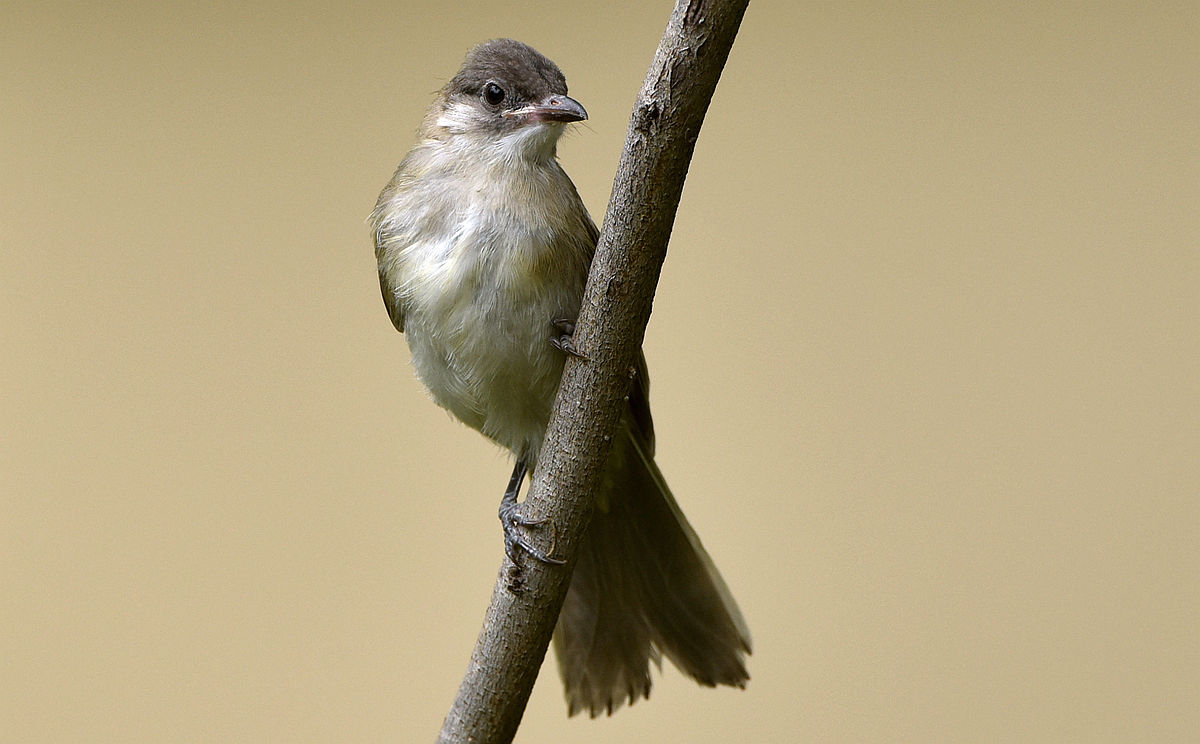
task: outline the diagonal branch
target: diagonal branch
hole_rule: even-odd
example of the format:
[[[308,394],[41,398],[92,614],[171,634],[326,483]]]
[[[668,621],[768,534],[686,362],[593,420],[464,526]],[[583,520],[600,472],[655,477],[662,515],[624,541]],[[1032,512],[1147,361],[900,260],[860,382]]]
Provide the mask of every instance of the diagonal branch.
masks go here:
[[[469,667],[440,734],[439,742],[507,743],[514,736],[541,665],[566,594],[579,543],[589,520],[597,477],[609,453],[638,349],[641,345],[684,181],[702,122],[749,0],[678,0],[636,102],[574,336],[575,344],[588,358],[568,360],[527,500],[530,513],[547,515],[557,527],[556,555],[568,559],[565,567],[528,561],[523,574],[525,590],[516,594],[509,589],[507,571],[502,567]]]

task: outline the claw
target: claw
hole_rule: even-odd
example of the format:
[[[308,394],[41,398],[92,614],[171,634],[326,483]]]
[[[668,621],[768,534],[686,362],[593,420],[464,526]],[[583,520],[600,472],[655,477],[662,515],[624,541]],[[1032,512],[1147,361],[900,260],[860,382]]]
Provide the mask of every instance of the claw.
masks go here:
[[[528,519],[519,514],[517,505],[513,504],[511,508],[501,508],[501,518],[504,528],[506,553],[515,565],[519,566],[518,557],[518,549],[522,550],[537,560],[550,565],[561,565],[566,562],[550,555],[554,550],[557,539],[557,531],[548,518],[534,519]],[[543,551],[533,544],[522,532],[522,528],[538,527],[549,523],[555,534],[552,539],[552,544],[549,553]]]
[[[530,518],[520,514],[520,505],[517,501],[518,492],[527,472],[527,468],[524,460],[519,460],[516,464],[508,487],[501,502],[499,513],[505,539],[505,551],[513,565],[509,579],[509,588],[514,591],[521,591],[524,587],[520,578],[521,566],[519,559],[519,551],[523,551],[537,560],[550,565],[562,565],[566,561],[552,557],[557,541],[557,529],[549,518]],[[541,526],[550,524],[553,534],[550,552],[544,552],[532,543],[523,532],[527,529]]]
[[[552,345],[564,352],[570,354],[586,361],[588,357],[580,351],[574,344],[573,339],[573,335],[575,328],[574,322],[564,318],[558,318],[551,321],[555,329],[559,331],[559,335],[552,336],[550,340]]]

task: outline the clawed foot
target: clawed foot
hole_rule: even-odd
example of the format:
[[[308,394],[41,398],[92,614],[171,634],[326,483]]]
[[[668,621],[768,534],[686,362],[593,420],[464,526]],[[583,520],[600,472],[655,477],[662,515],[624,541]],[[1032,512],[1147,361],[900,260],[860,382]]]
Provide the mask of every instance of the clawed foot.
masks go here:
[[[525,588],[521,577],[522,567],[519,552],[523,551],[538,561],[551,565],[562,565],[566,561],[552,557],[557,539],[556,530],[552,522],[547,518],[532,519],[521,514],[521,505],[517,501],[518,492],[527,472],[525,461],[517,461],[509,486],[502,499],[499,511],[499,515],[504,534],[506,553],[512,564],[509,574],[509,588],[514,591],[520,591]],[[555,533],[548,552],[542,551],[528,539],[527,533],[532,529],[548,524]]]
[[[574,322],[564,318],[560,318],[552,320],[552,324],[559,334],[551,337],[551,344],[557,348],[567,353],[587,361],[588,357],[578,350],[574,344],[573,339],[573,335],[575,327]]]
[[[518,548],[541,562],[553,565],[563,565],[565,561],[551,556],[554,550],[557,537],[553,524],[548,518],[533,519],[520,515],[520,504],[502,505],[500,512],[500,518],[503,526],[506,553],[514,564],[518,564]],[[542,551],[530,541],[526,535],[528,529],[544,526],[549,525],[555,534],[552,538],[549,553]]]

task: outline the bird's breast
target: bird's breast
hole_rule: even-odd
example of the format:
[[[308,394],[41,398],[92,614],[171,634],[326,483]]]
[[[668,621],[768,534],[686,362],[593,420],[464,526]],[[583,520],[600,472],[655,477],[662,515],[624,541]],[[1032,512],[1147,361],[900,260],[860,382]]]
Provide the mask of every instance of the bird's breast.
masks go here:
[[[459,193],[455,209],[430,209],[428,203],[414,208],[413,215],[427,214],[432,224],[411,227],[412,242],[401,248],[388,266],[399,274],[398,288],[405,311],[405,330],[417,372],[436,400],[458,418],[522,456],[535,453],[544,432],[564,362],[561,352],[550,344],[555,319],[577,317],[590,254],[586,247],[590,236],[570,234],[571,220],[562,220],[555,205],[542,203],[526,189],[497,189],[494,182],[489,189],[471,189]]]

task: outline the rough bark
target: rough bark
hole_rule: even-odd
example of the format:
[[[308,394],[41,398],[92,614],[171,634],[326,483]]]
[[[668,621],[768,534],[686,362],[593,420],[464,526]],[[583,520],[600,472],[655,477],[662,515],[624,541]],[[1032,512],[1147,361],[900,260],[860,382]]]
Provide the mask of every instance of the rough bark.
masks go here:
[[[568,360],[524,510],[526,514],[546,516],[555,526],[555,555],[568,561],[564,567],[524,560],[521,592],[511,591],[508,561],[501,568],[482,629],[459,692],[440,733],[439,742],[509,743],[514,737],[544,657],[569,584],[578,545],[588,523],[596,479],[609,452],[637,352],[640,348],[686,174],[703,120],[749,0],[678,0],[636,102],[574,335],[575,345],[588,358]]]

